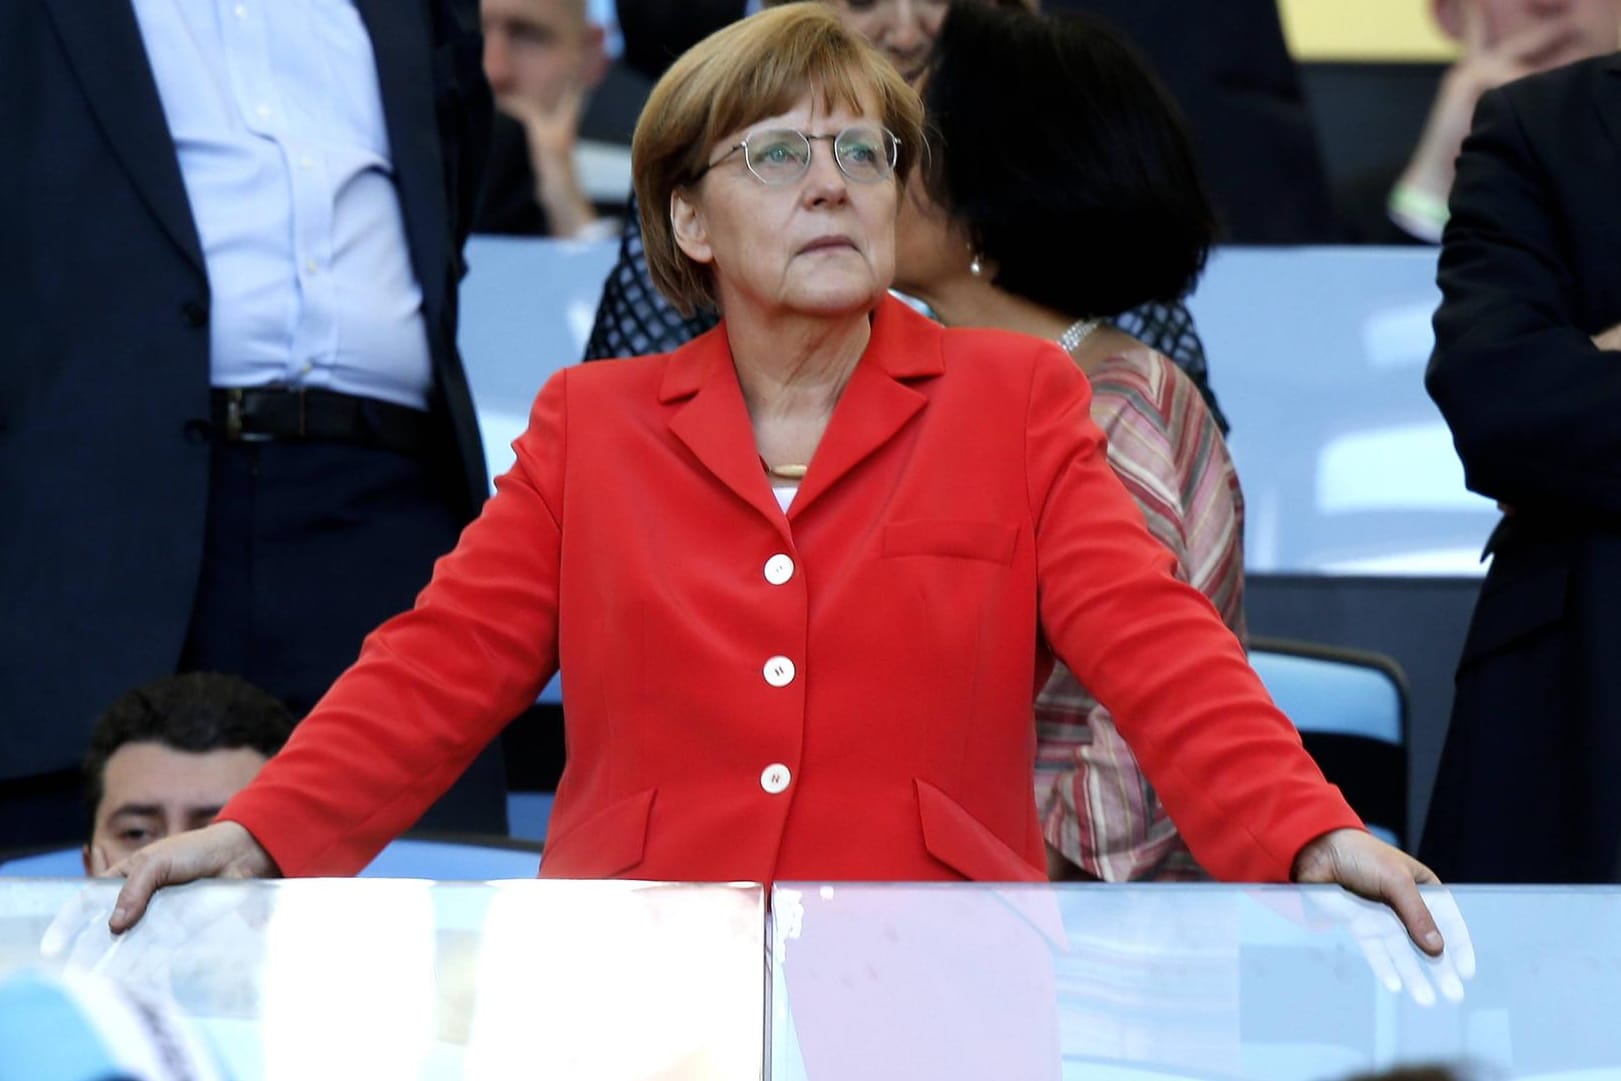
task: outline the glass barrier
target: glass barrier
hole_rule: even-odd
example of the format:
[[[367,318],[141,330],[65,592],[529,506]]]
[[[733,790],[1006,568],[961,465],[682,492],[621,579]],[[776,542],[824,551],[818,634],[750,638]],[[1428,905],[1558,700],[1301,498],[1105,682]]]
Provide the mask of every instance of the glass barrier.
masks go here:
[[[773,890],[769,922],[761,889],[752,886],[532,881],[475,884],[395,880],[330,880],[204,884],[161,893],[143,924],[116,941],[104,930],[116,883],[20,879],[0,882],[0,1076],[49,1081],[114,1075],[312,1081],[328,1077],[447,1078],[550,1077],[581,1081],[773,1081],[1143,1079],[1329,1081],[1395,1065],[1450,1064],[1475,1078],[1592,1080],[1621,1077],[1621,888],[1466,888],[1425,891],[1450,944],[1438,962],[1415,952],[1388,911],[1329,888],[1161,886],[782,885]],[[116,1056],[134,1049],[172,1061],[190,1054],[207,1068],[144,1074]],[[121,1069],[84,1065],[94,1052]]]
[[[932,1081],[1083,1079],[1234,1079],[1326,1081],[1402,1064],[1447,1064],[1481,1078],[1621,1078],[1621,889],[1481,888],[1425,891],[1450,941],[1446,957],[1435,962],[1414,950],[1389,911],[1332,889],[1203,885],[1020,887],[780,884],[773,893],[771,1052],[773,1081],[928,1078]]]
[[[536,881],[477,884],[400,880],[320,880],[202,884],[160,892],[143,923],[117,940],[105,930],[117,883],[19,879],[0,883],[0,1077],[184,1076],[306,1081],[323,1078],[506,1078],[521,1076],[607,1081],[756,1080],[763,1055],[764,894],[759,886]],[[73,1057],[103,1051],[138,1056],[143,1053],[171,1060],[189,1046],[206,1065],[182,1073],[80,1068]]]

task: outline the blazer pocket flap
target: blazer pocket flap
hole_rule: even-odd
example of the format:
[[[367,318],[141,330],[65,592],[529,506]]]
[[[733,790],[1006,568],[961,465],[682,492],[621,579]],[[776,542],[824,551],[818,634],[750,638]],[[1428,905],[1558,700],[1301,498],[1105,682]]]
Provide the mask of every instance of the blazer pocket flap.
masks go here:
[[[1542,628],[1562,620],[1566,613],[1571,570],[1566,562],[1561,561],[1531,568],[1497,582],[1488,581],[1476,606],[1462,651],[1460,663],[1467,664],[1472,660],[1498,651]]]
[[[1044,875],[946,793],[928,781],[915,778],[925,848],[933,856],[970,880],[983,882],[1044,881]]]
[[[931,783],[915,777],[925,846],[930,854],[970,880],[981,883],[1014,883],[993,891],[1000,900],[1047,940],[1050,945],[1067,949],[1067,940],[1055,890],[1050,887],[1044,871],[1031,865],[951,797]]]
[[[611,878],[639,865],[643,861],[648,824],[657,789],[649,788],[604,807],[562,834],[547,839],[543,851],[543,865],[549,874],[556,877]]]
[[[1018,534],[1017,526],[998,522],[928,519],[893,522],[885,527],[882,552],[886,556],[931,555],[978,559],[1007,564],[1012,561]]]

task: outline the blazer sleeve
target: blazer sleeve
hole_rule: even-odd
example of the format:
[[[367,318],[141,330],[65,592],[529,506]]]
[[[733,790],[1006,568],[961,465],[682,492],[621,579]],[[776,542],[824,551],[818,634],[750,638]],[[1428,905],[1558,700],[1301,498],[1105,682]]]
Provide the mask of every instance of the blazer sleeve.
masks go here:
[[[359,658],[297,727],[289,744],[218,816],[246,826],[286,875],[348,875],[362,869],[387,842],[411,826],[509,720],[528,706],[557,668],[558,608],[568,370],[554,374],[536,400],[527,431],[515,442],[516,464],[496,482],[496,493],[453,550],[440,560],[414,607],[369,635]]]
[[[1107,464],[1101,435],[1089,416],[1090,394],[1085,379],[1063,355],[1050,348],[1033,367],[1027,426],[1030,501],[1035,523],[1042,631],[1056,652],[1110,712],[1198,862],[1218,878],[1235,881],[1288,881],[1299,849],[1317,836],[1337,828],[1361,828],[1361,821],[1307,755],[1292,724],[1272,703],[1239,643],[1202,592],[1174,577],[1172,554],[1147,531],[1141,514]]]
[[[1621,516],[1621,358],[1597,349],[1589,336],[1608,328],[1581,326],[1576,312],[1583,283],[1576,278],[1567,213],[1604,208],[1566,208],[1548,164],[1536,154],[1512,95],[1500,89],[1484,95],[1459,159],[1438,277],[1443,299],[1434,320],[1436,343],[1425,383],[1449,425],[1471,489],[1524,510]]]

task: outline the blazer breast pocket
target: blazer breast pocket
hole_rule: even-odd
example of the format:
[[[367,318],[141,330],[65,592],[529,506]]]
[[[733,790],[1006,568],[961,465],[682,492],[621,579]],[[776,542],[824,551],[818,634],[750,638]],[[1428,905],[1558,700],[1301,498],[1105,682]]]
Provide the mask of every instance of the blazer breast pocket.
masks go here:
[[[1006,565],[1012,562],[1019,531],[1017,526],[997,522],[939,519],[916,519],[891,523],[885,526],[882,541],[882,553],[884,557],[935,556],[981,560]]]

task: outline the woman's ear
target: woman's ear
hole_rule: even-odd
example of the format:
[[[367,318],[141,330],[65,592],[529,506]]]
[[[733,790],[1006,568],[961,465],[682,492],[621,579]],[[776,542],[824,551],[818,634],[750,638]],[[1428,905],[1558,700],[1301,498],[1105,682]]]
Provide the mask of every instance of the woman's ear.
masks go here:
[[[713,261],[713,252],[708,242],[707,231],[700,208],[686,189],[678,188],[670,195],[670,218],[675,241],[683,253],[694,262],[707,265]]]

